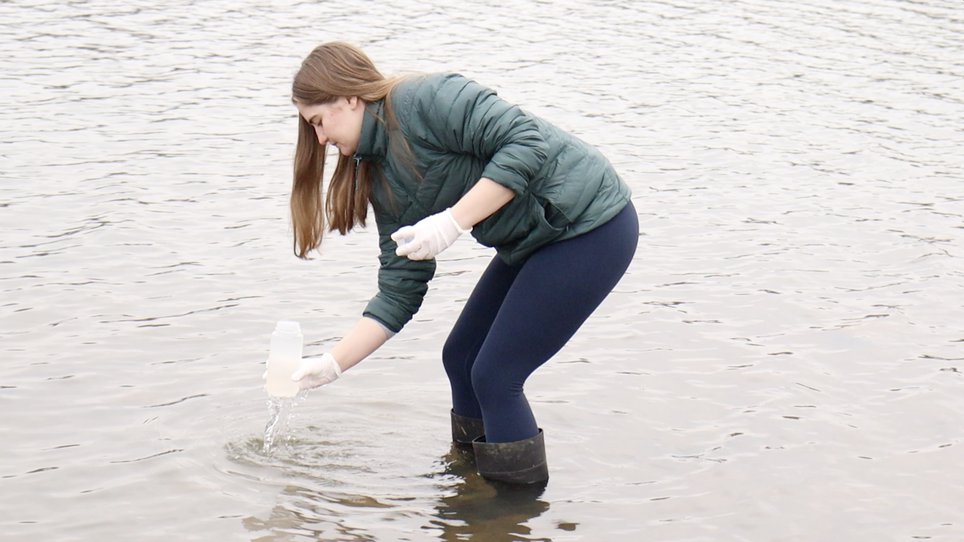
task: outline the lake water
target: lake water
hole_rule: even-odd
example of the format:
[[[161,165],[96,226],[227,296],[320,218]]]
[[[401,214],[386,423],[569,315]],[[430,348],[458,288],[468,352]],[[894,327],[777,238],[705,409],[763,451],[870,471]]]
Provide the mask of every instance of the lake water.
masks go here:
[[[907,541],[964,539],[964,75],[964,13],[958,0],[737,0],[726,2],[511,2],[453,7],[447,2],[14,1],[0,3],[0,535],[2,541],[347,540]],[[614,293],[562,352],[532,378],[526,390],[546,437],[552,481],[541,495],[498,494],[449,449],[448,388],[438,356],[446,333],[492,252],[464,238],[443,255],[425,305],[412,323],[373,357],[295,407],[286,439],[268,456],[261,451],[268,410],[260,379],[271,331],[280,318],[301,321],[308,355],[320,354],[355,321],[375,287],[376,239],[373,230],[329,238],[322,254],[308,263],[292,257],[287,202],[296,119],[288,94],[291,77],[311,47],[335,38],[362,45],[385,72],[458,70],[600,147],[633,188],[642,230],[635,262]]]

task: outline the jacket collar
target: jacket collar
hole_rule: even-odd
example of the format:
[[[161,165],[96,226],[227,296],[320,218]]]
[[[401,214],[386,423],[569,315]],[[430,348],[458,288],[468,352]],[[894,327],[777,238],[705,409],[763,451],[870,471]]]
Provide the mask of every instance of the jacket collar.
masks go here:
[[[387,134],[384,121],[384,100],[367,104],[360,135],[358,147],[353,157],[357,160],[368,160],[379,161],[385,157],[388,144],[387,139]]]

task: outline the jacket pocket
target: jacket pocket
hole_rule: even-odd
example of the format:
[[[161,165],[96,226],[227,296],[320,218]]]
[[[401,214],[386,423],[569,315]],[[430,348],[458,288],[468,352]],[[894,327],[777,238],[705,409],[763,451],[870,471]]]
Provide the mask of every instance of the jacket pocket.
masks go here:
[[[546,200],[542,200],[539,198],[533,198],[541,208],[541,212],[539,214],[545,222],[549,229],[555,231],[564,231],[572,222],[565,213],[556,206],[553,202]]]
[[[554,239],[564,232],[569,224],[568,219],[551,203],[528,194],[516,198],[496,214],[476,226],[473,230],[473,236],[484,245],[514,251],[520,247],[529,247],[542,245]]]

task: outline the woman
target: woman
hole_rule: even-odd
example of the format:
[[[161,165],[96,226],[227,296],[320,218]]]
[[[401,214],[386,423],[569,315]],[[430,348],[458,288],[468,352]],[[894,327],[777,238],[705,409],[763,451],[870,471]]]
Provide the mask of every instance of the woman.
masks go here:
[[[545,483],[548,478],[542,430],[537,425],[522,389],[526,378],[567,342],[623,276],[635,252],[639,226],[628,188],[598,151],[580,140],[500,99],[493,91],[454,73],[386,79],[362,51],[343,42],[321,44],[304,60],[293,81],[292,99],[300,114],[291,202],[295,254],[301,258],[320,246],[325,230],[345,233],[364,222],[372,205],[380,242],[378,290],[354,328],[320,358],[306,358],[292,377],[305,389],[327,384],[376,350],[407,323],[418,310],[437,266],[434,258],[463,234],[470,233],[477,241],[498,251],[471,295],[444,346],[441,357],[452,388],[452,430],[454,443],[473,450],[480,474],[491,480],[527,484]],[[328,144],[337,148],[339,155],[324,199],[321,188]]]

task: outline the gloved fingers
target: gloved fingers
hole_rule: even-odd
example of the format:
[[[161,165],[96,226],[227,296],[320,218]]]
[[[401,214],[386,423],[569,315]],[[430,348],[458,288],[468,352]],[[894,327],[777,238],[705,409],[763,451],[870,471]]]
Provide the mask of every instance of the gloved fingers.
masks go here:
[[[391,235],[391,239],[397,243],[399,251],[404,246],[412,243],[416,236],[416,229],[412,226],[404,226]],[[400,253],[397,255],[405,255]]]
[[[314,376],[309,377],[303,378],[297,381],[300,389],[304,390],[316,388],[327,383]]]
[[[391,239],[397,242],[401,242],[405,239],[414,237],[415,234],[413,226],[403,226],[390,235]]]
[[[390,236],[398,245],[395,252],[399,256],[405,256],[412,260],[427,260],[432,259],[451,245],[461,234],[469,232],[471,228],[464,230],[460,227],[450,209],[426,217],[411,226],[404,226]]]
[[[332,382],[338,379],[341,375],[341,370],[335,359],[330,353],[326,353],[319,358],[308,358],[303,360],[301,366],[292,374],[291,379],[299,383],[300,389],[309,389],[318,387]]]
[[[421,248],[421,243],[412,240],[408,242],[403,244],[399,244],[396,250],[396,255],[401,256],[409,256],[411,259],[411,254]]]
[[[410,260],[427,260],[432,259],[433,256],[428,248],[428,247],[421,246],[418,250],[413,251],[408,254],[407,255]]]

